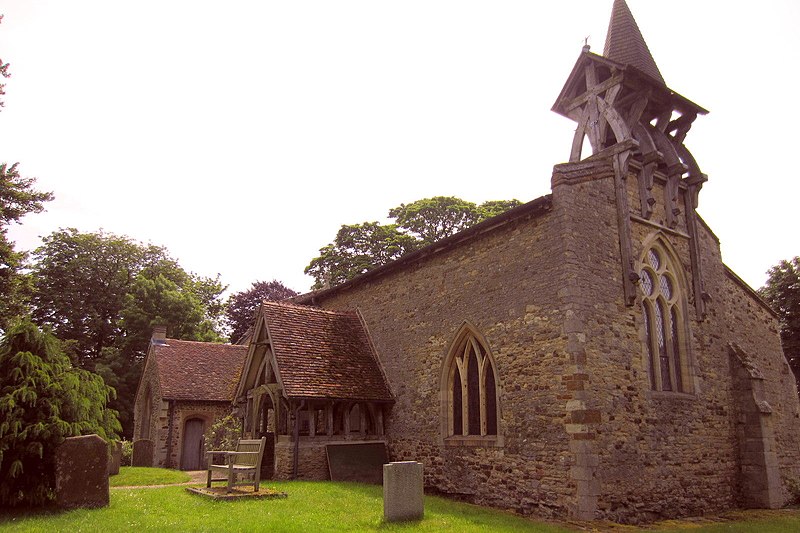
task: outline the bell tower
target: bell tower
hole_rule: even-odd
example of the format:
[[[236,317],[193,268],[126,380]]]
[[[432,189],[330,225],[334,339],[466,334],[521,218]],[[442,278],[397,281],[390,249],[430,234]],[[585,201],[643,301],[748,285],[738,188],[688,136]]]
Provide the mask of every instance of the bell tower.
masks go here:
[[[651,222],[655,204],[663,202],[663,220],[653,222],[675,230],[682,212],[690,242],[694,299],[698,319],[704,315],[704,301],[697,240],[696,212],[699,190],[707,179],[683,142],[697,116],[708,113],[705,109],[670,89],[666,84],[648,48],[625,0],[614,0],[603,55],[592,53],[588,45],[584,47],[552,110],[577,123],[569,158],[571,163],[611,160],[615,183],[621,256],[623,261],[623,285],[626,305],[634,305],[638,276],[633,263],[630,222],[632,215]],[[632,177],[638,181],[638,205],[629,206],[627,179]],[[653,188],[656,177],[664,183],[663,188]],[[591,155],[585,155],[590,147]]]

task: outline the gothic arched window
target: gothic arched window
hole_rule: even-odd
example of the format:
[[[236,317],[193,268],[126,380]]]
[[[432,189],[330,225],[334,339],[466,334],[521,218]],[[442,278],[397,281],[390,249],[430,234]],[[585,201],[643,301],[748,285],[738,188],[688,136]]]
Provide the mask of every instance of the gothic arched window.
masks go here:
[[[687,336],[685,324],[685,299],[681,273],[663,241],[657,240],[654,244],[647,248],[641,260],[640,272],[642,297],[642,308],[648,367],[651,388],[656,391],[689,392],[689,371],[687,347]]]
[[[496,373],[494,362],[487,345],[472,327],[465,324],[459,332],[445,361],[442,378],[443,420],[443,432],[445,437],[471,437],[496,439],[498,432],[499,409]]]

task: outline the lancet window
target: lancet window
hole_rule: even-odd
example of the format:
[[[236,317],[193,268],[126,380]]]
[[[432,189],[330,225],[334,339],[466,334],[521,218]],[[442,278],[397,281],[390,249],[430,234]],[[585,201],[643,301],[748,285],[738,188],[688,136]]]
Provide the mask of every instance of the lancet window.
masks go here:
[[[640,278],[640,285],[642,293],[642,305],[647,361],[651,388],[656,391],[689,392],[689,378],[686,328],[685,323],[685,297],[680,280],[679,272],[671,259],[666,248],[658,242],[647,249],[641,261]]]
[[[493,437],[498,435],[498,417],[499,411],[495,365],[487,346],[471,328],[465,326],[457,337],[445,362],[443,377],[444,431],[446,437]]]

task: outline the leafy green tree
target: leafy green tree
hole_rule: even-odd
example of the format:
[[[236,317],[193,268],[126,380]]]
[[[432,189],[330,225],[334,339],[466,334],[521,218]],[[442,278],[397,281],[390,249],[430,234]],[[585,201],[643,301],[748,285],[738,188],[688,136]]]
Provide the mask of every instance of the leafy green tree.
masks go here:
[[[781,324],[781,336],[784,352],[800,387],[800,255],[790,260],[784,260],[769,269],[767,284],[759,290],[761,295],[779,315]]]
[[[166,324],[172,338],[205,341],[219,341],[223,304],[221,295],[225,288],[218,279],[200,277],[185,271],[162,247],[138,243],[127,237],[103,233],[81,233],[74,229],[61,229],[45,238],[42,246],[34,252],[33,277],[35,281],[32,300],[34,321],[51,327],[56,335],[65,342],[65,349],[77,366],[100,373],[120,393],[110,406],[119,410],[125,436],[131,436],[133,400],[144,357],[154,324]]]
[[[21,177],[18,170],[18,164],[8,165],[4,162],[0,167],[0,330],[5,329],[10,320],[25,313],[26,309],[23,301],[27,291],[29,279],[20,273],[26,257],[25,253],[16,251],[7,234],[8,225],[18,223],[27,213],[38,213],[44,210],[44,202],[52,200],[53,196],[50,192],[41,192],[33,189],[35,179]],[[0,74],[4,65],[0,60]],[[0,85],[0,95],[3,89]]]
[[[493,200],[484,202],[477,207],[478,215],[478,222],[497,216],[511,209],[518,207],[523,204],[519,200],[513,199],[511,200]]]
[[[419,247],[420,243],[416,238],[400,232],[395,224],[381,225],[377,222],[365,222],[361,224],[342,225],[336,236],[334,242],[320,249],[320,255],[312,260],[305,269],[305,273],[312,275],[316,281],[312,288],[317,289],[340,284],[379,265],[385,264]]]
[[[440,196],[422,199],[390,209],[388,217],[396,219],[397,226],[413,234],[425,244],[430,244],[454,234],[478,222],[480,218],[476,204],[454,197]]]
[[[109,441],[117,437],[120,427],[115,410],[107,408],[114,391],[104,383],[100,376],[74,367],[61,349],[60,342],[50,333],[41,331],[29,321],[22,321],[12,325],[0,342],[0,480],[0,506],[37,505],[45,503],[53,497],[54,481],[54,449],[67,437],[94,433]]]
[[[280,301],[297,295],[297,292],[287,287],[281,281],[273,280],[269,282],[261,281],[254,282],[249,289],[232,294],[227,301],[225,314],[231,330],[230,338],[232,342],[236,342],[244,336],[251,325],[255,313],[262,301]]]
[[[0,331],[4,330],[13,318],[24,314],[26,309],[24,304],[25,290],[28,286],[26,277],[20,273],[26,257],[25,253],[16,251],[7,234],[8,226],[12,223],[18,223],[25,214],[33,212],[37,213],[42,211],[44,202],[52,200],[52,193],[33,190],[34,178],[22,178],[18,171],[18,162],[10,166],[4,162],[0,166]],[[5,79],[10,77],[9,64],[0,59],[0,77]],[[0,97],[5,96],[5,83],[0,83]],[[4,101],[0,98],[0,111],[4,105]],[[0,15],[0,24],[4,16]]]
[[[381,225],[376,222],[342,226],[333,242],[320,249],[320,255],[312,260],[304,272],[316,278],[312,290],[339,284],[376,267],[397,259],[405,254],[455,234],[475,224],[522,204],[517,200],[506,200],[488,201],[479,205],[454,197],[438,196],[419,200],[393,208],[389,212],[389,217],[396,219],[396,224]]]

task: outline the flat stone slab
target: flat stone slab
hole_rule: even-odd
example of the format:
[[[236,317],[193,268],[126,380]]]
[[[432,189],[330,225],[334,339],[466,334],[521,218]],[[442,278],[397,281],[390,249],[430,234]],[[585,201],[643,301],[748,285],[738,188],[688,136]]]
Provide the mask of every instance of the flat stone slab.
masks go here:
[[[203,487],[187,487],[186,490],[191,493],[216,500],[262,499],[284,499],[288,497],[287,493],[266,488],[262,488],[257,492],[253,491],[253,487],[242,487],[234,488],[232,492],[227,492],[227,487],[213,487],[209,488]]]

